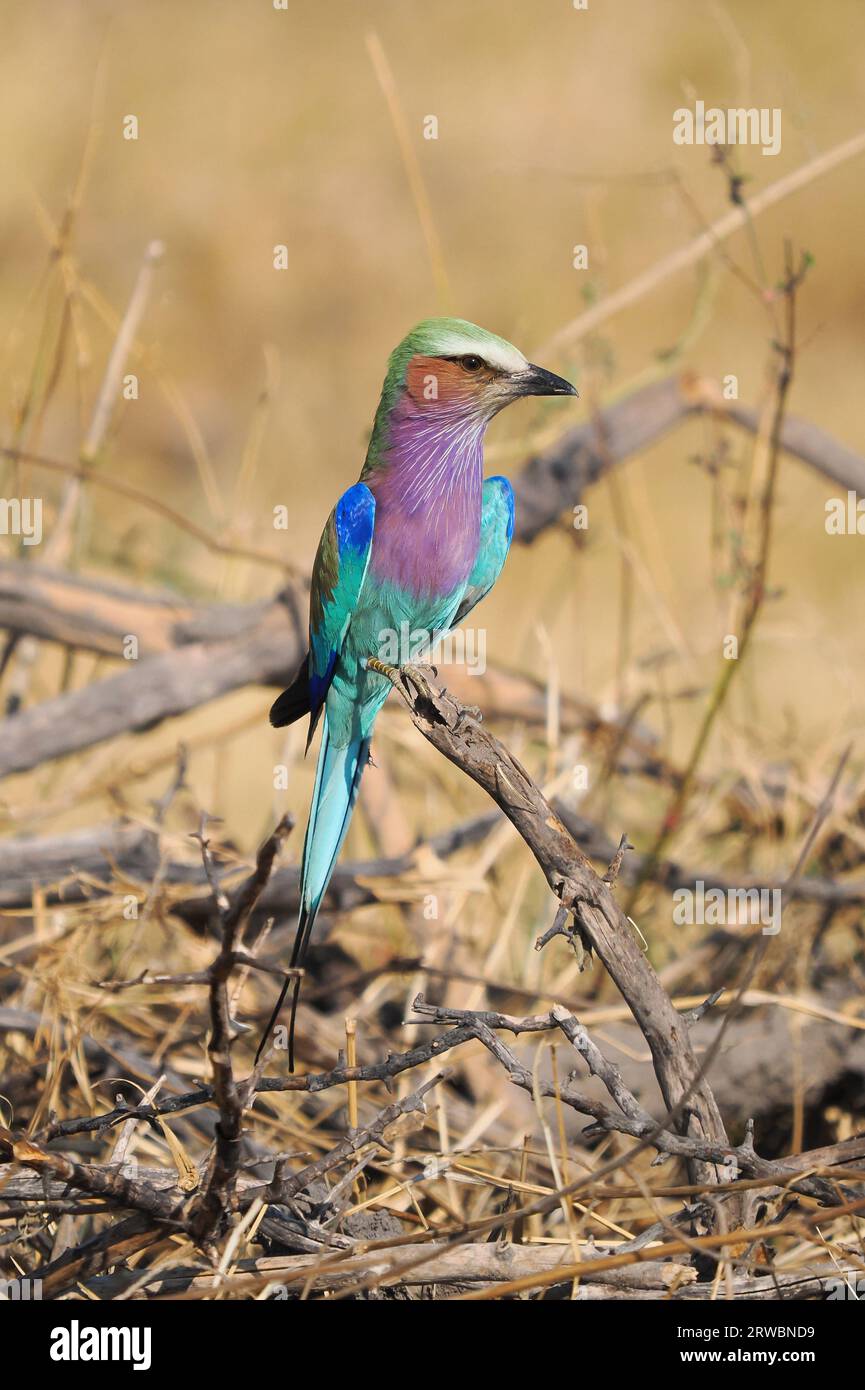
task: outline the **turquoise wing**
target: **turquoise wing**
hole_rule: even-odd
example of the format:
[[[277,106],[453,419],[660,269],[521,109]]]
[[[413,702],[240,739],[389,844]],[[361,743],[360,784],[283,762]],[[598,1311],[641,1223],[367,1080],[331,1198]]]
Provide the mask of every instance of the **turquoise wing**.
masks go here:
[[[321,537],[312,572],[310,601],[309,654],[291,687],[276,700],[270,712],[270,722],[276,726],[289,723],[308,712],[311,718],[309,740],[315,731],[368,567],[371,553],[375,511],[374,496],[366,484],[359,482],[344,493],[328,519]]]
[[[485,481],[483,489],[481,527],[478,553],[463,596],[451,625],[456,627],[491,589],[498,579],[509,550],[514,528],[514,494],[510,482],[502,476],[494,476]]]

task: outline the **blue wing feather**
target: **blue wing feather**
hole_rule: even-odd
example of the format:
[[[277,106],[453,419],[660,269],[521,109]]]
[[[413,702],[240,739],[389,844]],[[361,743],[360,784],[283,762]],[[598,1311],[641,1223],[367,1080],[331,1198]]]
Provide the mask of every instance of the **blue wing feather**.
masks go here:
[[[308,747],[321,714],[339,655],[367,570],[371,552],[375,510],[374,496],[364,483],[357,483],[342,496],[330,516],[322,534],[313,569],[310,596],[309,652],[291,686],[278,697],[270,710],[270,721],[277,728],[310,713]]]
[[[367,485],[359,482],[347,490],[339,500],[323,533],[313,571],[311,599],[309,677],[312,732],[326,697],[337,661],[367,570],[371,553],[376,501]]]
[[[485,481],[483,489],[481,529],[478,552],[462,598],[451,625],[457,626],[496,583],[508,553],[513,534],[515,509],[513,489],[508,479],[497,475]]]

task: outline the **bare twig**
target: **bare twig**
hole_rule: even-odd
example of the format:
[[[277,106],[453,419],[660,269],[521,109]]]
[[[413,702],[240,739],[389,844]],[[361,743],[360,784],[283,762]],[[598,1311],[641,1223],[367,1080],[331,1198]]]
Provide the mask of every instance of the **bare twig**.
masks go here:
[[[239,1169],[244,1099],[234,1077],[231,1056],[233,1029],[229,1006],[227,984],[235,963],[235,950],[239,935],[268,880],[281,845],[293,826],[290,817],[284,817],[259,850],[255,870],[229,901],[214,881],[213,891],[221,928],[221,947],[208,972],[211,1028],[208,1049],[213,1077],[213,1091],[220,1117],[216,1125],[214,1153],[206,1187],[194,1206],[191,1215],[191,1230],[198,1240],[206,1244],[220,1229],[229,1211]],[[208,878],[213,878],[207,840],[200,834],[202,853]]]
[[[749,217],[754,217],[845,162],[865,152],[865,132],[860,132],[814,158],[753,196],[746,206],[735,206],[689,243],[666,256],[618,290],[607,296],[554,334],[538,351],[538,359],[573,343],[593,331],[616,314],[635,303],[672,277],[710,254],[717,245],[745,225]]]

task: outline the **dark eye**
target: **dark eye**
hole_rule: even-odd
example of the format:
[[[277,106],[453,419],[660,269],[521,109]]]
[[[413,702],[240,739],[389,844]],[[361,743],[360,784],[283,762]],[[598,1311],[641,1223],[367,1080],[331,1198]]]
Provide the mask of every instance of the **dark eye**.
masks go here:
[[[462,368],[469,372],[475,372],[481,369],[484,365],[483,359],[477,355],[469,354],[460,357],[458,360]]]

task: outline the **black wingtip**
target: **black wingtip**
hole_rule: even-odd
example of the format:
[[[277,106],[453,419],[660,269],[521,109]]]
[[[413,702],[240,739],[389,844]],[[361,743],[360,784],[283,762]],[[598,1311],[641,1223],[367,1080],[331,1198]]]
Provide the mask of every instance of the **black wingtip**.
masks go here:
[[[302,972],[285,977],[279,997],[260,1041],[255,1060],[257,1064],[279,1018],[289,987],[293,985],[288,1040],[289,1072],[293,1073],[295,1069],[295,1034],[297,1011],[302,979]],[[303,906],[300,913],[289,965],[294,969],[302,967],[304,962],[315,920],[316,913],[309,914]]]
[[[277,1002],[272,1012],[267,1025],[262,1034],[255,1057],[255,1065],[257,1065],[275,1027],[282,1009],[289,986],[293,983],[294,987],[291,1002],[288,1044],[288,1072],[293,1075],[295,1068],[295,1030],[301,980],[300,976],[286,978]]]
[[[292,994],[288,1044],[288,1071],[293,1074],[295,1069],[295,1029],[301,982],[301,977],[297,976],[294,981],[294,989]]]
[[[255,1065],[257,1065],[264,1049],[270,1038],[278,1019],[291,981],[291,977],[287,977],[284,982],[277,1002],[272,1012],[267,1025],[262,1034],[255,1056]],[[293,1071],[293,1065],[289,1069]]]
[[[289,725],[310,712],[311,706],[307,663],[305,661],[291,685],[273,702],[269,714],[269,719],[272,727],[283,727]]]

